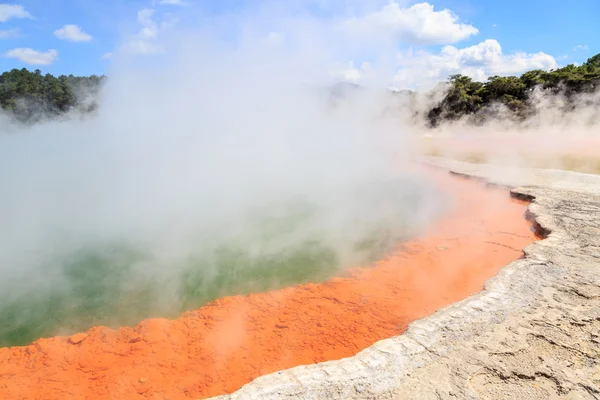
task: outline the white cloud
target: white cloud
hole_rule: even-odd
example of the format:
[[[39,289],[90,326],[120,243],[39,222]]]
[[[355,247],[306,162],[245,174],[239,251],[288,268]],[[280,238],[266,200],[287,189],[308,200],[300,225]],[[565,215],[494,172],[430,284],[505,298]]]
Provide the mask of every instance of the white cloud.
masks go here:
[[[160,29],[159,25],[155,22],[153,18],[155,11],[154,9],[143,9],[137,12],[137,20],[141,27],[138,33],[129,38],[123,46],[123,50],[131,54],[146,55],[159,53],[163,50],[156,42]]]
[[[511,54],[504,54],[500,44],[495,39],[489,39],[475,45],[460,49],[453,46],[446,46],[436,55],[423,51],[414,53],[411,51],[398,57],[401,67],[393,80],[402,86],[409,87],[420,86],[428,86],[440,81],[446,80],[450,74],[461,74],[469,76],[476,80],[484,81],[491,76],[498,75],[502,76],[513,75],[518,75],[528,70],[536,69],[549,70],[557,67],[557,62],[554,57],[543,52],[533,53],[516,52]]]
[[[102,60],[111,59],[113,55],[112,52],[108,52],[104,54],[100,59]]]
[[[54,63],[58,58],[58,51],[53,49],[45,51],[37,51],[33,49],[29,48],[16,48],[5,53],[5,56],[11,58],[15,58],[27,64],[36,65],[48,65]]]
[[[363,62],[360,67],[355,67],[354,61],[350,61],[348,64],[338,69],[330,71],[331,76],[337,79],[344,81],[353,83],[357,83],[364,79],[365,75],[371,71],[371,65],[367,62]]]
[[[266,40],[269,45],[276,46],[280,46],[284,44],[285,42],[285,35],[279,32],[271,32],[266,36]]]
[[[5,22],[12,19],[33,19],[32,15],[24,9],[24,7],[20,5],[0,4],[0,22]]]
[[[20,31],[17,29],[10,29],[6,30],[0,30],[0,39],[5,39],[12,38],[20,36]]]
[[[396,1],[391,1],[380,10],[358,18],[352,18],[343,22],[340,28],[359,39],[382,39],[391,38],[418,45],[443,44],[458,42],[478,33],[478,29],[471,25],[459,22],[459,18],[452,11],[445,9],[436,12],[433,5],[425,2],[416,4],[404,9]]]
[[[158,4],[165,5],[184,5],[187,3],[185,3],[181,0],[159,0]]]
[[[589,49],[588,45],[578,45],[573,48],[573,51],[588,51]]]
[[[163,51],[162,47],[161,47],[154,43],[145,40],[139,39],[132,39],[126,43],[125,50],[130,53],[140,55],[149,55],[161,53]]]
[[[138,11],[137,18],[138,22],[142,25],[142,29],[140,31],[138,35],[145,38],[152,38],[157,36],[158,31],[158,27],[152,18],[156,10],[150,9],[143,9]]]
[[[76,25],[68,24],[59,29],[54,32],[54,35],[58,38],[62,40],[66,40],[74,42],[86,42],[92,40],[92,36],[82,30],[82,28]]]
[[[126,53],[137,55],[149,55],[165,52],[164,46],[159,37],[161,33],[176,25],[178,21],[177,18],[171,15],[165,15],[160,22],[155,22],[155,9],[143,9],[138,11],[137,16],[137,20],[141,27],[137,33],[127,38],[120,50]]]

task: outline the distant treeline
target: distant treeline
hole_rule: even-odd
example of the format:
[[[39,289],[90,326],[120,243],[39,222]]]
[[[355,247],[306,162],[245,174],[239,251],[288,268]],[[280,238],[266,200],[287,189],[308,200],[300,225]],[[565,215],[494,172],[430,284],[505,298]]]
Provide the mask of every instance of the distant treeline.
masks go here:
[[[477,82],[466,76],[460,75],[454,75],[449,78],[450,88],[445,96],[440,102],[427,112],[426,117],[430,126],[436,126],[445,120],[457,120],[465,116],[473,116],[473,122],[484,121],[487,116],[493,115],[495,105],[502,104],[512,112],[512,116],[518,119],[525,119],[534,112],[534,100],[531,95],[536,88],[543,89],[546,93],[563,95],[567,102],[567,106],[574,108],[579,104],[574,100],[569,105],[569,100],[575,99],[577,95],[595,92],[600,85],[600,54],[596,54],[580,66],[571,65],[550,71],[537,70],[529,71],[519,77],[513,76],[504,77],[494,76],[489,78],[487,82]]]
[[[474,123],[483,122],[497,112],[499,103],[509,110],[511,117],[524,120],[535,113],[535,100],[532,95],[537,87],[548,94],[562,94],[566,100],[567,107],[576,108],[578,103],[569,99],[576,99],[577,95],[595,92],[600,85],[600,54],[596,54],[580,66],[571,65],[551,71],[535,70],[527,72],[520,76],[492,76],[485,82],[474,81],[469,77],[461,75],[451,75],[444,97],[427,111],[419,110],[418,114],[432,127],[438,126],[441,122],[456,120],[467,117]],[[40,69],[31,72],[24,68],[5,72],[0,77],[0,107],[6,111],[19,121],[29,123],[43,119],[56,117],[74,109],[83,113],[89,113],[97,107],[97,95],[106,77],[94,75],[87,77],[42,75]],[[331,89],[334,97],[344,97],[345,92],[353,92],[362,86],[347,84],[337,84]],[[412,96],[414,92],[402,91],[400,92]]]
[[[96,107],[96,97],[105,77],[94,75],[86,77],[77,77],[72,75],[55,77],[50,74],[42,75],[41,70],[30,71],[24,68],[11,70],[0,75],[0,107],[20,122],[31,123],[46,118],[53,118],[75,109],[83,113],[92,112]]]

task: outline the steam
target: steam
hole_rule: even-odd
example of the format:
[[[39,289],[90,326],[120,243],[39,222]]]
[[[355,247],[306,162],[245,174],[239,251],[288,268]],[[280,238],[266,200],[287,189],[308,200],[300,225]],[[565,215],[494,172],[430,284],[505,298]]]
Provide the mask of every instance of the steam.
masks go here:
[[[340,102],[332,102],[329,85],[333,82],[322,67],[330,61],[325,50],[309,37],[302,37],[290,51],[279,48],[260,35],[247,32],[236,46],[208,34],[187,32],[165,38],[171,52],[143,65],[138,59],[118,58],[100,95],[98,113],[92,118],[48,122],[28,127],[13,126],[0,139],[0,180],[4,188],[0,201],[0,258],[1,344],[24,344],[34,338],[84,329],[93,324],[132,324],[148,316],[172,316],[219,296],[312,280],[321,280],[392,250],[399,242],[423,230],[444,208],[443,197],[421,172],[404,167],[414,143],[410,127],[399,125],[396,117],[381,114],[390,97],[384,90],[350,94]]]
[[[482,116],[467,115],[457,121],[445,121],[437,129],[415,128],[423,136],[429,136],[423,143],[425,152],[431,155],[455,158],[470,162],[538,168],[554,168],[596,173],[600,173],[600,164],[598,151],[600,142],[599,125],[600,91],[576,94],[555,93],[538,87],[530,95],[531,110],[526,119],[517,118],[514,113],[501,104],[495,104]]]
[[[4,192],[0,198],[0,345],[25,344],[38,337],[78,331],[96,324],[131,325],[148,316],[174,316],[221,296],[269,289],[301,282],[324,280],[353,266],[364,265],[394,249],[404,240],[422,232],[451,205],[428,175],[409,162],[425,138],[438,155],[458,156],[466,151],[483,152],[483,161],[495,161],[501,149],[511,164],[524,164],[521,152],[532,148],[563,149],[578,136],[585,143],[598,135],[598,94],[566,98],[539,91],[533,95],[536,113],[524,122],[511,119],[508,111],[499,106],[476,126],[467,118],[429,130],[422,115],[443,97],[445,88],[425,93],[390,93],[386,88],[394,51],[388,42],[366,50],[361,43],[346,43],[316,18],[289,18],[278,8],[276,18],[266,18],[263,11],[222,20],[197,31],[161,30],[159,43],[146,43],[166,25],[154,24],[147,12],[142,22],[153,34],[133,36],[115,53],[109,77],[98,96],[98,107],[88,119],[75,117],[28,126],[13,124],[1,115],[0,178]],[[350,88],[333,97],[331,71],[339,67],[341,52],[373,56],[366,90]],[[133,49],[154,53],[149,59],[131,58],[126,54]],[[224,26],[238,26],[235,41],[219,29]]]

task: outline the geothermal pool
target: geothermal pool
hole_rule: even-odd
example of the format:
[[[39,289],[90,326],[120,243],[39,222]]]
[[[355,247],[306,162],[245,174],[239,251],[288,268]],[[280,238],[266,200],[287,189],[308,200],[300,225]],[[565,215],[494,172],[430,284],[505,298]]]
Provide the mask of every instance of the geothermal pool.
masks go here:
[[[134,325],[146,318],[159,317],[173,318],[223,296],[262,292],[308,282],[317,283],[340,274],[350,266],[365,265],[385,255],[398,243],[412,237],[444,210],[442,197],[435,187],[419,181],[418,175],[377,183],[320,190],[320,199],[303,196],[280,198],[275,197],[269,202],[255,204],[236,219],[220,217],[213,223],[199,223],[195,231],[180,234],[177,227],[171,235],[161,232],[162,237],[172,241],[170,245],[153,246],[126,238],[83,242],[71,240],[75,244],[60,250],[48,250],[33,273],[24,268],[22,274],[0,282],[0,347],[28,344],[41,337],[72,334],[100,324],[115,328]],[[419,216],[419,210],[429,208],[426,215]]]
[[[81,293],[99,293],[88,308],[69,308],[65,300],[44,303],[43,297],[30,304],[41,306],[41,310],[18,328],[2,336],[5,343],[40,337],[71,320],[69,335],[37,340],[29,346],[0,348],[0,398],[34,398],[53,399],[76,398],[159,398],[180,399],[201,398],[231,392],[261,375],[290,367],[351,356],[381,339],[401,334],[410,322],[481,290],[483,283],[503,266],[522,256],[522,248],[536,239],[532,226],[524,217],[527,204],[510,198],[507,190],[486,188],[478,182],[436,173],[432,175],[448,208],[427,230],[412,232],[408,228],[415,224],[406,214],[389,219],[400,223],[398,231],[376,220],[370,237],[355,237],[349,242],[361,257],[341,261],[313,244],[299,244],[283,259],[253,259],[250,275],[235,274],[210,280],[223,285],[195,297],[188,294],[163,315],[169,317],[192,303],[218,299],[174,319],[156,318],[144,320],[134,327],[111,328],[99,326],[78,334],[76,328],[100,321],[115,321],[110,314],[128,305],[118,321],[132,320],[156,312],[143,308],[163,289],[160,284],[146,292],[131,291],[132,295],[114,305],[108,300],[113,293],[105,289],[94,292],[94,282],[111,273],[102,268],[117,268],[108,260],[89,259],[101,266],[89,282],[93,287],[80,287]],[[278,276],[273,268],[260,270],[271,262],[289,266]],[[421,199],[418,193],[408,199],[404,195],[394,199],[418,204]],[[182,275],[190,282],[191,294],[198,285],[191,276]],[[339,266],[347,262],[366,267],[345,269]],[[107,285],[119,281],[120,275],[116,275]],[[220,297],[237,291],[243,295]],[[284,234],[275,228],[272,235]],[[224,266],[238,264],[225,262]]]

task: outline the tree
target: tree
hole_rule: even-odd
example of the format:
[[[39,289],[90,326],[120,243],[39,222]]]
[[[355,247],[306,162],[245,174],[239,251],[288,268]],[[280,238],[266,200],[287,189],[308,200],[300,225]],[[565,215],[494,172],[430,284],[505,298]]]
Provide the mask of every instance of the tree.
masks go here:
[[[30,123],[45,117],[54,117],[67,112],[75,107],[79,107],[83,110],[94,109],[88,104],[80,104],[83,93],[97,94],[106,77],[93,75],[89,77],[61,76],[57,78],[50,74],[43,75],[39,69],[31,72],[24,68],[11,70],[0,75],[0,108],[9,111],[18,121]]]
[[[596,71],[600,69],[600,53],[590,58],[583,64],[588,70],[592,71],[596,70]]]
[[[519,77],[513,76],[492,76],[485,83],[477,82],[466,76],[460,75],[452,75],[449,79],[450,87],[442,100],[426,114],[430,125],[435,126],[445,119],[450,120],[455,120],[471,114],[486,114],[494,104],[502,104],[514,112],[516,117],[521,118],[525,117],[533,108],[529,96],[536,87],[554,94],[563,94],[567,100],[567,106],[577,106],[573,99],[577,94],[594,92],[600,85],[600,53],[588,59],[582,66],[570,65],[550,71],[534,70],[526,72]]]
[[[466,114],[471,114],[477,112],[481,107],[483,100],[482,96],[484,87],[484,83],[473,81],[470,77],[457,74],[449,77],[450,88],[447,94],[440,104],[429,111],[427,117],[431,126],[436,126],[443,119],[455,120]]]

